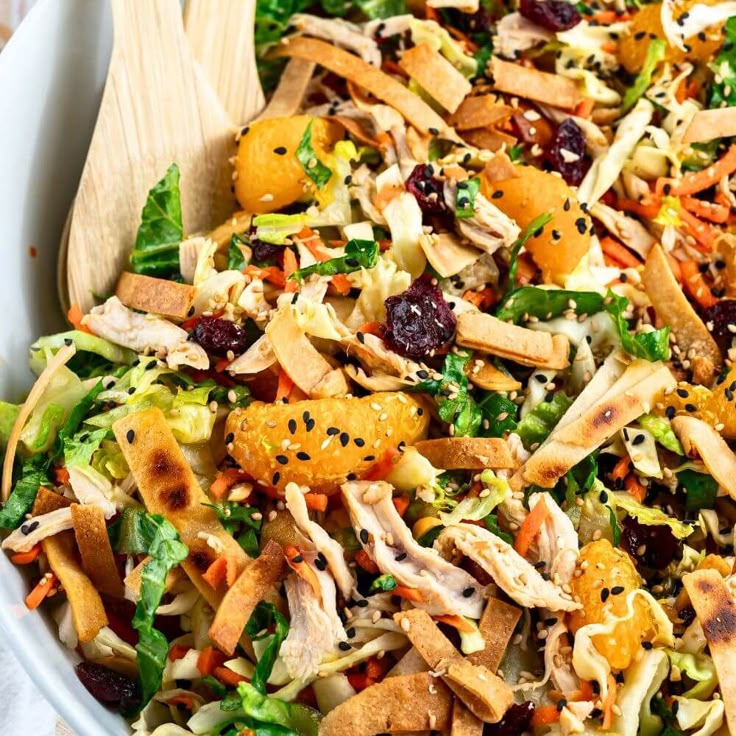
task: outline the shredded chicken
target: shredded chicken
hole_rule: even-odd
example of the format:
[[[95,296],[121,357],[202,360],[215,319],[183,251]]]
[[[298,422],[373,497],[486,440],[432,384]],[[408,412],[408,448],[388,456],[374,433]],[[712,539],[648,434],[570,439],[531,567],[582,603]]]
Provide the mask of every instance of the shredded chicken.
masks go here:
[[[544,561],[546,565],[545,569],[552,577],[553,581],[561,584],[568,583],[573,576],[578,555],[578,536],[570,518],[553,499],[549,493],[534,493],[529,500],[529,506],[531,510],[539,503],[543,503],[548,511],[536,540],[536,552],[538,561]]]
[[[9,549],[17,553],[30,551],[34,546],[43,540],[73,527],[71,508],[65,507],[35,517],[26,521],[2,541],[2,549]]]
[[[483,605],[480,587],[471,575],[443,559],[435,552],[418,544],[392,503],[392,487],[384,482],[364,482],[348,482],[342,486],[342,494],[357,535],[363,547],[382,572],[390,574],[401,584],[419,591],[424,601],[415,604],[434,615],[456,614],[476,618],[480,617]],[[466,597],[465,592],[470,590],[472,594]]]
[[[549,609],[553,611],[570,611],[579,609],[581,605],[573,601],[572,597],[551,581],[546,579],[510,545],[494,534],[481,527],[467,524],[459,524],[448,527],[441,533],[435,545],[446,558],[457,551],[470,558],[492,576],[497,585],[516,602],[528,608],[536,607]]]
[[[645,259],[656,240],[639,220],[626,216],[623,212],[616,210],[598,201],[590,209],[592,215],[597,219],[617,238],[624,244]]]
[[[308,508],[303,495],[307,489],[303,489],[295,483],[289,483],[285,489],[285,500],[287,508],[294,518],[299,529],[311,542],[319,553],[323,555],[342,595],[348,600],[355,585],[355,580],[345,561],[342,547],[339,543],[330,537],[323,527],[309,518]]]
[[[383,340],[371,334],[365,334],[362,341],[355,337],[343,340],[343,344],[346,348],[347,354],[356,356],[368,369],[401,378],[409,376],[416,376],[417,371],[421,369],[423,365],[403,357],[387,348]]]
[[[298,13],[291,16],[289,23],[304,34],[329,41],[340,47],[357,53],[367,63],[377,68],[381,67],[382,57],[377,43],[371,38],[363,34],[360,28],[353,24],[340,19],[328,19],[306,14]]]
[[[494,53],[508,59],[514,60],[518,58],[519,53],[533,48],[538,45],[546,43],[554,37],[553,33],[527,19],[518,12],[514,12],[503,16],[496,25],[496,32],[493,37],[493,45]]]
[[[140,353],[150,352],[165,354],[168,366],[174,370],[181,366],[187,366],[200,370],[209,369],[209,360],[203,348],[196,343],[188,341],[188,332],[166,320],[150,315],[138,314],[126,308],[117,297],[112,296],[103,305],[95,307],[83,318],[82,323],[95,334],[117,344],[134,350]]]

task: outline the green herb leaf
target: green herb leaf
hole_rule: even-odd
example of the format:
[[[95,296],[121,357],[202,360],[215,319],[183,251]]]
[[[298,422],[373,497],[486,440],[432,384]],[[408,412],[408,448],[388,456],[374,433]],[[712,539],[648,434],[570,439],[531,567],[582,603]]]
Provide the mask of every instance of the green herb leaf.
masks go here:
[[[321,163],[314,150],[311,141],[311,136],[313,123],[313,119],[308,125],[296,151],[296,157],[301,164],[306,174],[315,184],[319,188],[324,187],[328,182],[332,176],[332,172],[328,167]],[[341,7],[344,4],[340,2]]]
[[[608,506],[608,510],[609,514],[613,540],[613,546],[617,547],[620,543],[621,535],[621,531],[615,511],[612,507]]]
[[[180,171],[176,164],[171,164],[164,177],[150,190],[142,212],[142,219],[130,260],[133,272],[161,278],[171,277],[179,272],[179,245],[183,238],[181,200],[179,188]]]
[[[509,289],[511,290],[515,289],[516,275],[518,268],[518,257],[521,250],[532,237],[538,237],[543,227],[553,219],[551,213],[542,213],[533,219],[531,223],[524,229],[519,237],[511,247],[511,255],[509,263],[509,271],[508,275]]]
[[[527,450],[533,446],[544,441],[549,435],[573,402],[561,391],[554,394],[551,400],[541,402],[521,419],[516,430],[524,445]]]
[[[94,454],[99,448],[102,442],[107,438],[110,433],[107,427],[95,430],[79,432],[73,437],[66,439],[64,443],[64,464],[67,468],[75,466],[90,466]]]
[[[653,75],[657,65],[665,60],[667,45],[663,39],[657,39],[650,40],[648,47],[646,57],[643,65],[635,81],[626,91],[624,95],[622,107],[622,113],[628,112],[635,104],[639,98],[643,96],[651,84]]]
[[[290,275],[288,279],[295,279],[301,282],[305,278],[312,274],[318,274],[322,276],[331,276],[337,274],[343,274],[352,273],[363,268],[370,269],[375,267],[378,261],[379,251],[379,244],[374,241],[350,239],[345,246],[345,255],[340,257],[321,262],[299,269]]]
[[[139,520],[141,534],[145,540],[147,548],[146,553],[152,558],[142,570],[140,594],[131,626],[139,633],[139,639],[136,649],[142,699],[140,706],[141,710],[161,688],[162,676],[166,663],[169,645],[165,636],[153,626],[155,613],[165,592],[165,582],[168,572],[187,558],[188,547],[182,543],[175,528],[161,515],[143,514]]]
[[[292,729],[300,736],[318,736],[319,724],[321,717],[317,711],[297,703],[288,703],[262,694],[248,682],[242,682],[238,685],[237,690],[242,702],[242,708],[247,717],[251,718],[260,723],[280,725]]]
[[[624,350],[632,356],[645,359],[650,361],[665,360],[669,357],[669,340],[670,326],[645,333],[629,333],[629,326],[623,315],[628,306],[629,302],[627,298],[619,296],[609,290],[605,302],[605,309],[612,318],[620,336]]]
[[[383,574],[374,579],[371,584],[370,589],[372,591],[376,591],[380,590],[385,592],[393,590],[397,587],[397,583],[394,577],[390,574]]]
[[[475,214],[475,199],[480,190],[480,180],[477,176],[473,178],[459,182],[457,186],[456,207],[455,215],[459,219],[472,218]]]
[[[559,289],[547,289],[531,286],[526,286],[512,291],[496,312],[497,318],[506,321],[511,321],[515,324],[526,321],[528,317],[535,317],[541,320],[549,320],[560,316],[571,308],[570,304],[574,302],[573,311],[577,314],[592,314],[602,311],[604,307],[604,298],[596,292],[583,292]]]
[[[272,603],[260,602],[256,607],[246,625],[245,630],[249,637],[255,641],[268,637],[268,632],[273,626],[274,630],[271,639],[256,665],[251,683],[261,694],[266,695],[266,684],[275,664],[281,645],[288,635],[290,625]]]
[[[8,439],[20,411],[21,406],[2,401],[0,401],[0,450],[4,450],[7,444]]]
[[[684,487],[686,494],[685,505],[686,511],[698,511],[701,509],[712,509],[714,506],[718,489],[718,484],[716,480],[709,475],[697,472],[690,469],[686,469],[677,473],[677,480]]]
[[[354,0],[355,6],[368,18],[372,20],[389,18],[394,16],[406,14],[407,10],[406,0]]]
[[[260,510],[256,507],[245,506],[232,502],[226,502],[220,505],[202,504],[213,509],[222,523],[224,528],[234,537],[241,547],[250,557],[255,558],[260,555],[260,548],[257,533],[261,531],[262,520],[252,518]]]
[[[240,246],[248,244],[240,235],[232,234],[228,250],[228,270],[241,270],[246,267],[245,257]]]
[[[26,515],[30,512],[37,495],[40,486],[50,486],[47,471],[40,466],[40,462],[34,458],[23,465],[20,478],[15,485],[6,503],[0,511],[0,529],[15,529],[22,523]]]
[[[482,430],[482,435],[488,437],[502,437],[508,432],[515,430],[517,426],[516,418],[518,411],[518,406],[506,396],[500,393],[489,393],[478,402],[484,418],[488,420],[488,429]],[[498,418],[503,416],[503,420]]]
[[[736,106],[736,16],[731,16],[724,26],[724,43],[720,53],[712,64],[712,68],[715,74],[715,79],[711,88],[709,102],[709,108],[731,107]]]

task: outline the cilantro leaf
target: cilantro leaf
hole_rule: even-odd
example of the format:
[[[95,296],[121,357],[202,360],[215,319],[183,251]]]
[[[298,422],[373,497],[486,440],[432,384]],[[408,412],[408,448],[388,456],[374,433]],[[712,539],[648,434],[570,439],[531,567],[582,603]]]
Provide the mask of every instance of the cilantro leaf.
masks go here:
[[[378,261],[379,247],[375,241],[350,239],[345,246],[345,255],[325,261],[316,263],[297,270],[288,277],[300,281],[310,275],[317,274],[324,276],[352,273],[363,268],[369,269],[375,267]]]
[[[518,268],[518,257],[521,250],[532,237],[538,237],[544,226],[552,220],[552,215],[549,213],[542,213],[533,219],[522,232],[519,237],[511,247],[511,255],[509,263],[508,281],[511,291],[515,288],[516,275]]]
[[[628,299],[609,291],[605,301],[605,309],[612,318],[621,338],[623,349],[634,357],[643,358],[651,361],[666,360],[669,355],[669,340],[670,326],[644,333],[631,333],[627,322],[623,315],[629,304]]]
[[[248,243],[239,235],[233,234],[228,249],[228,270],[241,270],[246,267],[245,257],[240,246]]]
[[[179,245],[183,238],[183,231],[181,201],[179,186],[180,172],[177,164],[171,164],[164,177],[149,191],[147,200],[142,211],[142,220],[137,233],[135,245],[130,258],[132,269],[136,273],[163,278],[175,275],[179,269]]]
[[[374,579],[371,584],[370,589],[372,591],[384,591],[384,592],[393,590],[397,587],[397,583],[394,577],[390,574],[383,574]]]
[[[296,157],[301,164],[306,174],[315,184],[319,188],[324,187],[328,182],[332,176],[332,172],[328,167],[321,163],[314,150],[311,140],[313,121],[312,119],[308,125],[296,151]]]
[[[724,26],[724,43],[720,53],[713,63],[712,68],[715,73],[715,80],[711,88],[709,102],[709,108],[731,107],[736,106],[736,16],[731,16]]]

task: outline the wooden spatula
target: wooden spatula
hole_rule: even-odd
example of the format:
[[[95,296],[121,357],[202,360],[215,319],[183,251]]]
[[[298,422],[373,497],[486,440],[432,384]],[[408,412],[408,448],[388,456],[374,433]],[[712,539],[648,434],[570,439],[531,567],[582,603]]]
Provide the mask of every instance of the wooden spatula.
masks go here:
[[[200,64],[207,78],[233,122],[237,124],[248,123],[263,107],[265,102],[255,62],[254,29],[255,0],[219,0],[215,3],[210,0],[187,0],[184,15],[185,30],[192,53]]]
[[[120,271],[124,269],[131,250],[148,190],[163,176],[171,163],[177,163],[181,170],[182,207],[186,232],[204,231],[223,221],[233,209],[228,161],[234,147],[233,127],[226,113],[191,54],[183,29],[179,0],[112,0],[114,27],[113,51],[98,119],[75,202],[70,229],[67,257],[67,275],[71,301],[86,311],[94,305],[93,294],[111,294]],[[243,34],[253,33],[252,23],[238,31]]]

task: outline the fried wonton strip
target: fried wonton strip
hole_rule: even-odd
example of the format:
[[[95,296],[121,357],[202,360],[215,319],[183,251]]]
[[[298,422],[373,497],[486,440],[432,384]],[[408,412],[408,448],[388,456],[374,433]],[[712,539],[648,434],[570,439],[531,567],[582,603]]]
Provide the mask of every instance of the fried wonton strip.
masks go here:
[[[11,492],[13,466],[19,440],[24,426],[50,382],[56,372],[69,361],[76,351],[75,344],[62,346],[48,363],[34,384],[29,393],[17,416],[8,438],[2,469],[2,482],[0,488],[3,503],[7,500]]]
[[[394,620],[399,623],[413,645],[422,656],[433,671],[440,675],[446,684],[463,702],[474,715],[485,722],[492,723],[498,722],[513,703],[513,694],[509,686],[495,674],[483,666],[473,664],[462,656],[440,630],[425,610],[412,609],[394,615]]]
[[[468,660],[474,664],[483,666],[492,672],[496,672],[504,655],[521,615],[521,609],[496,598],[490,598],[478,625],[486,644],[484,649],[468,655]]]
[[[718,677],[721,694],[724,704],[729,733],[736,733],[736,603],[728,587],[718,571],[705,568],[683,576],[684,586],[690,597],[706,638]]]
[[[628,424],[650,410],[662,390],[675,387],[676,382],[666,365],[636,359],[627,369],[622,376],[602,398],[575,420],[557,427],[542,445],[512,478],[512,488],[521,488],[532,483],[545,488],[551,488],[571,468]],[[629,376],[638,377],[642,372],[646,375],[643,379],[632,383]]]
[[[503,392],[517,391],[521,388],[522,384],[510,375],[500,370],[480,354],[476,354],[466,365],[465,372],[471,382],[475,385],[482,389]]]
[[[709,110],[701,110],[695,114],[683,136],[683,143],[706,142],[721,138],[736,136],[736,108],[728,107]]]
[[[451,729],[450,736],[482,736],[484,727],[484,722],[478,718],[468,709],[463,704],[461,700],[456,698],[453,705]]]
[[[308,86],[316,67],[316,63],[298,58],[291,58],[287,64],[280,78],[279,83],[268,104],[259,117],[258,120],[280,117],[287,117],[295,115],[299,112]]]
[[[190,316],[196,293],[196,288],[190,285],[128,272],[123,272],[120,276],[116,288],[116,296],[125,306],[141,311],[155,314],[169,318],[183,320]]]
[[[464,99],[450,120],[451,124],[459,131],[471,130],[476,128],[493,127],[504,122],[510,118],[514,111],[511,107],[503,104],[493,95],[475,95]]]
[[[60,509],[70,507],[71,501],[60,494],[44,487],[40,487],[32,509],[32,516],[38,516],[52,512]]]
[[[432,267],[445,279],[458,273],[464,268],[476,262],[481,257],[482,252],[471,246],[461,243],[458,237],[450,233],[440,233],[420,240],[420,244]]]
[[[435,100],[444,108],[452,113],[456,111],[464,99],[472,90],[471,84],[451,63],[428,43],[422,43],[404,52],[399,62],[400,67],[413,79]]]
[[[217,244],[220,251],[229,245],[233,234],[241,234],[245,232],[249,229],[251,220],[251,215],[243,211],[237,211],[223,223],[207,234],[206,238],[213,241]]]
[[[491,67],[495,89],[512,95],[545,103],[558,108],[571,109],[576,107],[582,99],[578,87],[574,81],[568,78],[558,75],[524,67],[515,63],[504,61],[497,56],[493,56],[491,60]]]
[[[516,464],[506,441],[500,438],[482,438],[459,437],[455,438],[444,438],[420,441],[415,444],[416,450],[431,462],[433,466],[444,470],[461,469],[483,469],[487,468],[502,469],[509,469],[514,468]]]
[[[367,688],[330,711],[320,724],[319,736],[373,736],[380,733],[399,733],[445,729],[450,725],[453,696],[449,689],[440,681],[427,672],[386,678],[381,682]]]
[[[115,597],[122,597],[124,590],[122,582],[116,566],[108,534],[103,511],[99,506],[92,504],[83,505],[77,504],[72,504],[71,509],[74,533],[81,558],[84,570],[99,591]]]
[[[199,486],[160,409],[152,408],[131,414],[113,423],[112,428],[139,489],[139,493],[148,512],[165,516],[179,532],[182,541],[189,549],[189,554],[182,567],[203,596],[213,608],[217,608],[222,596],[203,580],[202,575],[220,554],[231,555],[237,562],[240,573],[250,561],[247,555],[230,534],[226,532],[213,510],[203,504],[210,502]]]
[[[568,366],[569,341],[564,335],[553,335],[524,328],[504,322],[490,315],[479,312],[466,312],[458,316],[456,341],[460,345],[511,360],[522,365],[560,370]]]
[[[643,280],[647,294],[660,321],[670,326],[684,355],[693,349],[695,355],[709,360],[713,367],[713,376],[722,368],[722,357],[717,344],[705,325],[687,299],[669,267],[666,254],[660,244],[654,244],[647,257],[643,275]]]
[[[344,396],[349,390],[342,371],[333,368],[322,355],[318,352],[298,325],[289,307],[276,312],[266,328],[266,334],[280,365],[297,387],[313,398],[326,398],[332,396]]]
[[[275,52],[276,56],[294,57],[314,62],[343,78],[354,82],[397,110],[402,116],[423,133],[428,133],[432,128],[442,132],[447,127],[443,119],[427,104],[402,84],[380,70],[373,67],[357,56],[323,41],[302,37],[292,37],[283,40]]]
[[[495,128],[476,128],[469,130],[463,131],[461,135],[466,142],[475,147],[493,152],[497,152],[505,146],[510,147],[516,144],[517,138],[510,134]]]
[[[678,416],[672,419],[672,426],[679,438],[688,456],[698,455],[703,461],[708,471],[729,494],[736,501],[736,456],[722,437],[711,425],[697,418],[689,416]]]
[[[428,671],[429,667],[419,652],[412,646],[407,652],[394,666],[387,674],[387,677],[393,677],[403,675],[410,675]]]
[[[224,596],[209,630],[209,636],[219,649],[230,655],[233,654],[246,624],[257,604],[264,599],[269,591],[280,578],[284,568],[285,560],[282,549],[275,541],[269,540],[258,558],[251,562]]]

